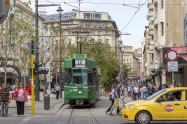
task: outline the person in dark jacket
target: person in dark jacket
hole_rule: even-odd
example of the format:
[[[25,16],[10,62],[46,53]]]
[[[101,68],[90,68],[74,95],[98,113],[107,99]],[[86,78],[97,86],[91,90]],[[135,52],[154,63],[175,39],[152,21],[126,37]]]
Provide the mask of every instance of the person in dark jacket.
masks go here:
[[[3,84],[2,86],[2,90],[0,92],[1,106],[1,116],[4,117],[8,117],[8,105],[10,101],[10,94],[8,88],[6,88],[6,84]]]

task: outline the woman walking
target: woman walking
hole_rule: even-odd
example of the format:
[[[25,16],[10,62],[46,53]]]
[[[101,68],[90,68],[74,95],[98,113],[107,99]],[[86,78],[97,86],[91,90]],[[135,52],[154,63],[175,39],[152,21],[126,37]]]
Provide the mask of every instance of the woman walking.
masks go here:
[[[17,116],[20,116],[18,117],[23,116],[24,116],[24,106],[25,102],[28,102],[27,92],[25,88],[24,88],[22,83],[19,83],[19,85],[16,89],[14,93],[15,101],[16,99],[17,111]]]
[[[113,115],[112,113],[109,113],[114,103],[115,97],[114,99],[115,86],[114,86],[110,94],[111,105],[105,112],[106,114]],[[113,110],[113,109],[112,108],[112,110]]]

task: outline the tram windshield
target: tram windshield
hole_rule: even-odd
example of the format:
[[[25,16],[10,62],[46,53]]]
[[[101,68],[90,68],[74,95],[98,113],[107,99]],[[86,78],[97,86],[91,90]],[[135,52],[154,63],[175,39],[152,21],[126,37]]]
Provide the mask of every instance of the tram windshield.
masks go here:
[[[78,70],[73,70],[73,77],[71,83],[70,81],[70,85],[87,85],[87,70],[85,69],[76,69]]]

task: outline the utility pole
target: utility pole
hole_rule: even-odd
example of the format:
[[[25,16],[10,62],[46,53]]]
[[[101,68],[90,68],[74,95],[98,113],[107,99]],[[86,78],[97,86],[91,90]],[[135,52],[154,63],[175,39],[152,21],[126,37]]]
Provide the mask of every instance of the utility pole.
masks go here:
[[[35,33],[36,43],[38,43],[38,0],[35,0]],[[36,75],[35,78],[35,101],[39,101],[39,75]],[[38,64],[39,62],[39,56],[38,49],[40,48],[37,47],[35,55],[35,63]]]

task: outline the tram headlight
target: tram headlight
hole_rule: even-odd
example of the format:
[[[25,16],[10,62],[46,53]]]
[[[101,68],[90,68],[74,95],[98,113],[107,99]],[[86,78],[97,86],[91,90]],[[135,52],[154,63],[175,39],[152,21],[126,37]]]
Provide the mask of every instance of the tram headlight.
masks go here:
[[[79,90],[79,94],[82,94],[81,90],[80,92]]]

